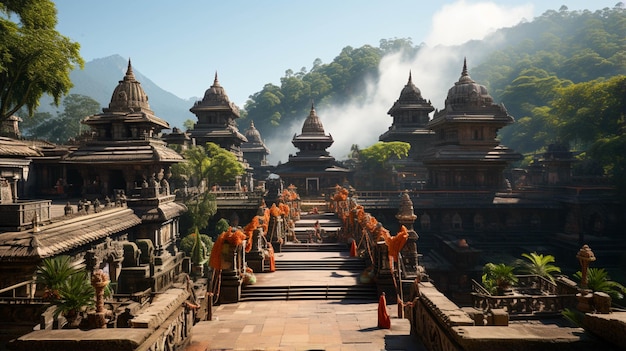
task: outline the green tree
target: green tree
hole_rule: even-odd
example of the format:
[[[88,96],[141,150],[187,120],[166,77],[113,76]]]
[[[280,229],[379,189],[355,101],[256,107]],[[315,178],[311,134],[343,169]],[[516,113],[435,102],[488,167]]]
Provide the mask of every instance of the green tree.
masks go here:
[[[73,138],[79,136],[82,130],[81,120],[86,117],[100,112],[101,106],[97,101],[88,96],[77,94],[71,94],[64,98],[62,103],[64,110],[59,113],[57,117],[45,120],[31,129],[32,135],[42,139],[57,143],[65,143]]]
[[[392,142],[378,142],[366,148],[360,150],[358,153],[361,162],[365,167],[374,168],[380,167],[385,168],[388,166],[388,161],[394,158],[399,159],[406,158],[410,149],[410,144],[405,142],[396,141]]]
[[[522,256],[527,260],[520,263],[521,270],[526,273],[540,276],[550,280],[550,281],[554,282],[553,274],[562,272],[561,271],[560,267],[553,265],[555,261],[555,257],[551,255],[538,254],[535,252],[530,253],[523,253]]]
[[[54,99],[54,103],[58,105],[62,96],[68,93],[72,85],[70,78],[70,72],[77,66],[82,68],[84,61],[79,55],[79,44],[73,42],[68,38],[63,36],[55,29],[57,22],[55,4],[50,0],[30,0],[26,1],[8,0],[1,0],[0,5],[0,80],[0,123],[26,106],[29,116],[33,114],[43,94],[49,94]]]
[[[231,182],[235,180],[237,176],[244,174],[245,170],[234,154],[218,146],[217,144],[208,142],[206,145],[206,154],[210,161],[207,170],[208,171],[207,176],[211,183],[223,184]]]
[[[623,299],[626,292],[626,287],[619,283],[612,280],[611,279],[607,271],[603,268],[589,268],[587,274],[587,287],[595,292],[603,292],[608,294],[614,299]],[[582,271],[577,271],[574,276],[580,281],[582,278]]]
[[[217,211],[215,195],[209,192],[211,184],[224,184],[235,181],[236,177],[246,172],[234,154],[220,147],[216,144],[208,142],[205,147],[198,146],[187,149],[183,154],[186,160],[172,167],[172,179],[176,184],[187,180],[193,186],[198,186],[199,192],[187,195],[183,200],[188,210],[183,216],[181,222],[190,226],[187,228],[198,228],[203,229],[207,227],[209,220]]]

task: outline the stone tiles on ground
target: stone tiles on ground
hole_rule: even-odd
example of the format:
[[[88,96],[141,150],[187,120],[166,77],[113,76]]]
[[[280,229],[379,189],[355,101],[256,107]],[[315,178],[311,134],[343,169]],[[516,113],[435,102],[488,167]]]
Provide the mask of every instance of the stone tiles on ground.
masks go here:
[[[323,300],[273,301],[246,302],[216,306],[213,310],[213,320],[200,322],[194,326],[191,343],[185,351],[226,350],[280,350],[284,351],[309,350],[335,350],[340,351],[373,350],[424,350],[415,336],[410,335],[410,325],[408,320],[397,318],[397,306],[387,305],[391,318],[391,329],[381,329],[377,327],[377,303],[363,303],[359,301]]]

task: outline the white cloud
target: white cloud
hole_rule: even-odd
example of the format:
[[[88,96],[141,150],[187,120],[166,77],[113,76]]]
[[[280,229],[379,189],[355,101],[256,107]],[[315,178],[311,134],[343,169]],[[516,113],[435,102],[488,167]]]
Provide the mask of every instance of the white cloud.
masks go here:
[[[529,3],[517,6],[505,6],[499,5],[493,2],[487,2],[469,3],[464,0],[460,0],[450,4],[445,5],[433,15],[432,23],[432,27],[424,42],[430,45],[458,45],[466,42],[470,40],[479,40],[491,33],[500,28],[513,26],[519,23],[524,18],[528,19],[532,18],[534,9],[533,5]]]

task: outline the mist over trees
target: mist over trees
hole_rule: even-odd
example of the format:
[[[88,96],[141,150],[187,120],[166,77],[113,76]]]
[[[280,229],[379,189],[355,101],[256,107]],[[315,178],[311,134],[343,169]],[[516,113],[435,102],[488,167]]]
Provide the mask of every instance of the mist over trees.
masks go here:
[[[623,158],[626,111],[625,77],[626,73],[626,8],[622,2],[613,7],[595,11],[570,11],[564,6],[557,10],[550,10],[531,21],[498,31],[482,41],[471,41],[458,48],[458,52],[477,52],[476,48],[482,48],[483,53],[471,71],[473,80],[485,85],[496,101],[505,105],[509,113],[516,118],[516,123],[499,131],[502,143],[527,156],[523,162],[530,162],[533,156],[543,152],[550,143],[567,143],[585,165],[594,164],[594,167],[580,167],[576,170],[581,174],[600,171],[614,180],[626,179],[626,162]],[[304,67],[298,72],[287,70],[279,85],[268,84],[260,91],[252,95],[246,104],[244,117],[253,120],[264,138],[270,139],[278,135],[277,131],[304,117],[312,99],[317,106],[340,105],[365,100],[366,81],[377,81],[381,59],[386,55],[400,53],[409,60],[420,52],[422,45],[414,45],[410,39],[381,40],[378,47],[366,45],[359,48],[347,47],[327,65],[316,59],[308,72]]]
[[[317,106],[340,105],[349,101],[357,101],[365,99],[365,81],[370,80],[376,80],[378,76],[378,66],[383,56],[394,53],[401,52],[408,56],[415,56],[420,46],[414,46],[410,38],[404,39],[382,39],[377,47],[365,45],[357,49],[347,45],[331,63],[323,64],[320,59],[315,59],[309,72],[304,66],[298,72],[288,69],[280,80],[282,85],[266,84],[261,91],[254,93],[246,103],[244,117],[254,121],[256,127],[264,138],[273,138],[281,128],[307,115],[312,101]]]

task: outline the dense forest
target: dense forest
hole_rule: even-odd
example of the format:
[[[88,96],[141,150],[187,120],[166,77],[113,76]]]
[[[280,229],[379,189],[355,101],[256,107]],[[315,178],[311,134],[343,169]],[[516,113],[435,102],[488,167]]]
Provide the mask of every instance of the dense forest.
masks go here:
[[[484,52],[470,71],[474,80],[486,86],[496,101],[504,104],[517,123],[502,130],[500,136],[502,143],[527,156],[525,162],[554,142],[567,143],[583,161],[578,172],[604,173],[613,176],[615,180],[626,179],[626,121],[626,9],[622,2],[613,7],[595,11],[570,11],[565,7],[547,12],[531,21],[498,31],[482,41],[474,41],[464,44],[466,51]],[[378,47],[366,45],[359,48],[347,47],[330,63],[324,65],[318,58],[308,71],[304,68],[297,72],[288,69],[280,85],[268,84],[260,91],[252,95],[246,104],[244,117],[253,120],[264,138],[272,138],[280,127],[305,117],[311,101],[315,101],[316,106],[339,105],[365,99],[364,81],[378,79],[380,61],[385,55],[400,53],[409,59],[419,53],[423,45],[414,45],[410,39],[395,38],[381,41]],[[501,44],[493,46],[496,36]]]

